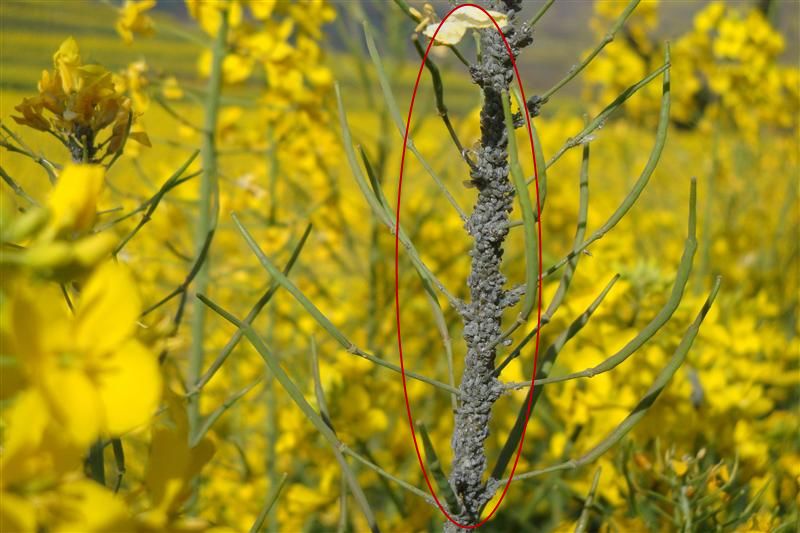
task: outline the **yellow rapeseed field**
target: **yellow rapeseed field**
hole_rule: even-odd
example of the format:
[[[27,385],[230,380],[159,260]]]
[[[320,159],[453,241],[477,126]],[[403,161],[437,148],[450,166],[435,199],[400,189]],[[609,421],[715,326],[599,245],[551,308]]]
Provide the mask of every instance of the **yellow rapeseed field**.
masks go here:
[[[412,443],[399,368],[395,315],[394,226],[403,126],[420,59],[411,40],[427,47],[429,30],[448,10],[443,3],[312,0],[10,0],[0,4],[0,360],[0,532],[252,531],[437,531],[447,522],[430,495]],[[526,93],[535,129],[541,200],[542,259],[543,281],[537,396],[514,480],[497,512],[481,531],[798,531],[800,519],[800,73],[775,18],[799,15],[796,3],[699,1],[668,44],[658,31],[667,0],[600,1],[573,4],[590,15],[594,44],[561,66],[551,93],[534,79],[537,65],[521,62]],[[451,49],[437,44],[429,57],[440,66],[449,117],[443,122],[429,73],[423,70],[405,161],[399,270],[405,371],[419,448],[440,500],[463,506],[466,496],[442,474],[453,469],[452,443],[467,345],[460,302],[470,301],[472,239],[458,210],[471,213],[482,184],[474,180],[476,162],[483,162],[481,92]],[[502,455],[528,394],[534,362],[535,311],[496,346],[498,366],[511,353],[485,438],[487,487],[511,470],[488,471]],[[510,289],[530,280],[528,212],[515,201],[501,267]],[[454,51],[475,62],[475,36],[494,27],[464,15],[452,38]],[[529,4],[533,42],[555,21],[546,1]],[[523,176],[534,176],[526,129],[516,129]],[[619,222],[606,227],[646,173],[650,181]],[[609,372],[587,372],[635,343],[638,347]],[[514,24],[513,0],[486,4]],[[502,316],[512,326],[520,311],[509,306]],[[499,490],[481,510],[485,517],[499,497]],[[585,238],[603,235],[570,255]]]

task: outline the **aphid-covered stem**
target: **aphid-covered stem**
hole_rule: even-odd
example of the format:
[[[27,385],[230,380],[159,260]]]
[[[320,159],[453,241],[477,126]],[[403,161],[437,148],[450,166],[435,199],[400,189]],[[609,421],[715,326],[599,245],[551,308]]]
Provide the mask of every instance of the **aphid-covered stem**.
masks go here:
[[[481,113],[481,145],[477,152],[477,163],[470,176],[478,191],[476,207],[464,226],[473,239],[471,266],[468,282],[471,299],[463,311],[464,335],[467,346],[465,368],[459,390],[461,402],[456,413],[452,445],[454,457],[450,480],[462,507],[451,511],[455,520],[463,524],[478,523],[480,509],[495,493],[498,486],[482,482],[487,462],[484,448],[492,407],[502,393],[502,385],[493,375],[496,353],[496,341],[502,335],[501,322],[504,309],[512,302],[505,287],[506,280],[500,270],[504,243],[508,230],[508,219],[514,202],[514,188],[509,179],[507,130],[504,121],[502,99],[514,77],[512,63],[502,38],[495,29],[482,30],[481,41],[482,54],[478,63],[470,68],[473,80],[482,89],[484,101]],[[519,9],[519,2],[509,0],[498,6],[489,4],[485,7],[507,12],[511,21],[503,30],[514,54],[532,41],[530,29],[526,26],[514,27],[513,16]],[[448,531],[459,530],[449,521],[444,528]]]

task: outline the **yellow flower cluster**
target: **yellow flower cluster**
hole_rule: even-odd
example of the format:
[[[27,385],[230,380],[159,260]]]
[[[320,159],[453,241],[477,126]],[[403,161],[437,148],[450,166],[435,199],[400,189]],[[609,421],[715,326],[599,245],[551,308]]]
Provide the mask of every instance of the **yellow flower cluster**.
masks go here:
[[[22,116],[12,116],[16,122],[56,136],[70,151],[72,159],[77,162],[99,162],[119,152],[128,138],[149,146],[149,139],[144,132],[129,132],[133,118],[130,99],[116,88],[111,72],[98,65],[83,65],[77,42],[70,37],[61,46],[53,58],[55,69],[52,73],[44,70],[38,86],[39,94],[25,99],[15,108]],[[107,127],[111,127],[111,134],[102,142],[97,138]]]
[[[69,165],[62,171],[45,207],[29,209],[24,215],[3,221],[0,294],[3,303],[0,315],[0,339],[4,351],[3,390],[5,431],[0,469],[2,507],[0,514],[3,531],[114,529],[131,527],[125,505],[83,474],[83,458],[90,445],[145,428],[158,406],[161,393],[161,376],[156,356],[137,337],[141,303],[132,275],[126,267],[107,259],[118,239],[109,232],[94,232],[99,200],[104,184],[104,168],[94,165]]]
[[[800,111],[800,69],[796,66],[780,66],[777,61],[785,46],[784,39],[769,22],[761,11],[754,9],[744,12],[719,2],[712,2],[695,16],[693,30],[677,40],[675,48],[677,63],[676,77],[684,73],[694,79],[695,88],[683,91],[680,83],[683,77],[677,78],[676,95],[681,105],[682,118],[687,119],[705,114],[712,119],[716,117],[729,121],[748,135],[748,140],[756,142],[761,128],[771,126],[786,129],[797,128]]]
[[[700,127],[707,132],[715,125],[730,125],[744,132],[750,142],[758,142],[759,132],[768,127],[792,130],[798,127],[797,118],[800,114],[800,68],[779,64],[779,58],[785,47],[784,39],[759,9],[728,6],[724,1],[712,1],[694,16],[692,29],[675,40],[672,51],[672,67],[673,121],[684,127]],[[624,38],[618,38],[605,49],[602,57],[591,63],[587,70],[587,79],[598,91],[598,99],[604,104],[657,67],[663,53],[651,34],[657,23],[657,1],[642,2],[645,13],[637,9],[624,30]],[[598,35],[602,35],[626,2],[597,2],[593,27]],[[633,117],[642,118],[653,115],[656,88],[645,90],[643,96],[633,98],[626,110]]]
[[[732,479],[724,479],[722,467],[710,476],[706,494],[690,501],[715,502],[722,521],[730,520],[747,500],[730,487],[749,487],[751,505],[764,510],[742,527],[761,532],[759,524],[780,524],[779,514],[800,504],[800,477],[794,465],[800,453],[794,434],[800,429],[793,411],[798,383],[798,323],[791,318],[798,305],[798,273],[776,266],[790,264],[799,244],[789,230],[800,222],[796,192],[787,192],[797,185],[785,177],[800,168],[794,135],[774,133],[767,137],[770,150],[758,150],[730,130],[717,131],[713,143],[700,130],[670,132],[670,158],[663,158],[651,184],[651,201],[646,200],[614,231],[612,239],[592,246],[592,256],[582,259],[569,293],[567,321],[554,320],[556,333],[585,308],[609,277],[619,271],[624,276],[562,357],[561,374],[592,367],[623,346],[663,305],[663,293],[672,282],[670,264],[675,265],[681,252],[673,235],[681,228],[675,214],[681,202],[668,209],[657,199],[676,195],[677,183],[688,181],[686,162],[700,175],[701,244],[689,287],[705,284],[712,273],[723,275],[721,301],[706,319],[683,370],[679,373],[632,435],[631,447],[658,467],[625,464],[626,448],[599,461],[602,471],[599,493],[615,506],[614,520],[629,530],[657,529],[661,519],[649,519],[644,511],[634,520],[623,517],[633,486],[652,490],[669,499],[645,504],[671,514],[680,507],[681,484],[699,489],[694,481],[670,482],[665,477],[685,476],[696,463],[698,480],[714,465],[724,464]],[[551,408],[543,407],[545,417],[559,432],[544,437],[550,441],[541,466],[585,452],[611,431],[638,401],[675,346],[681,327],[701,303],[696,291],[691,289],[666,331],[612,373],[599,375],[588,381],[545,386]],[[647,129],[626,120],[607,125],[593,144],[590,174],[595,183],[612,172],[638,172],[647,157],[634,148]],[[574,208],[574,179],[580,161],[574,156],[548,171],[547,209],[543,217],[545,236],[566,236],[572,220],[564,215]],[[537,123],[546,154],[552,153],[583,123],[577,118],[562,116]],[[609,215],[626,191],[624,179],[593,198],[588,217],[590,228]],[[573,494],[586,495],[591,484],[593,469],[587,468],[569,481]],[[703,446],[709,453],[688,463],[682,457],[698,453]],[[765,246],[764,235],[777,236]]]
[[[107,172],[100,165],[64,165],[53,188],[35,179],[35,162],[10,155],[3,167],[45,206],[31,206],[1,190],[0,337],[3,348],[0,531],[246,531],[286,472],[288,479],[265,523],[279,531],[369,529],[326,442],[285,393],[245,338],[199,393],[200,422],[193,427],[186,410],[192,384],[185,380],[191,333],[193,286],[161,306],[153,306],[184,283],[195,262],[199,159],[171,182],[171,177],[203,140],[197,85],[136,60],[119,77],[104,75],[96,90],[74,43],[63,44],[47,86],[65,111],[76,101],[94,102],[78,120],[99,121],[105,99],[116,99],[120,109],[146,114],[155,145],[141,158],[132,148]],[[627,343],[662,306],[673,282],[685,229],[689,167],[700,177],[700,244],[685,300],[665,330],[611,374],[547,386],[532,417],[518,472],[544,467],[586,452],[613,429],[645,393],[699,307],[709,278],[721,273],[724,287],[685,364],[629,439],[598,461],[603,471],[593,512],[607,530],[669,529],[661,519],[683,512],[681,496],[700,502],[695,519],[713,509],[723,522],[750,504],[755,512],[740,527],[764,532],[800,502],[798,422],[791,410],[798,385],[797,273],[790,270],[799,252],[791,229],[800,226],[800,214],[784,176],[800,168],[795,139],[779,130],[785,125],[763,117],[779,128],[764,135],[772,150],[760,151],[732,128],[718,131],[712,147],[704,130],[671,130],[667,150],[648,190],[626,220],[584,254],[565,303],[542,332],[542,352],[584,311],[614,273],[623,275],[586,327],[564,347],[552,376],[590,368]],[[288,277],[356,346],[396,364],[391,233],[374,220],[350,174],[330,105],[331,71],[322,52],[322,26],[335,16],[329,3],[256,0],[187,0],[188,10],[210,39],[216,36],[224,15],[231,26],[222,61],[225,87],[214,136],[218,165],[218,222],[209,255],[209,298],[242,319],[273,282],[229,223],[234,211],[272,261],[283,267],[309,222],[311,233]],[[426,489],[411,446],[399,376],[343,350],[286,291],[280,288],[252,324],[314,409],[323,413],[347,448],[421,490]],[[694,94],[728,76],[742,76],[746,62],[737,60],[756,39],[766,47],[763,75],[775,72],[779,41],[764,19],[709,5],[685,39],[708,35],[703,60],[681,60],[682,40],[673,46],[673,109],[681,122],[695,113]],[[407,156],[402,209],[403,224],[426,264],[460,297],[465,297],[469,243],[462,222],[434,192],[420,163]],[[629,119],[610,122],[591,143],[589,232],[611,214],[648,157],[641,149],[652,104],[648,87],[625,107]],[[557,530],[573,529],[594,470],[593,466],[514,483],[496,519],[512,525],[540,523]],[[659,48],[649,36],[657,25],[657,2],[643,1],[628,24],[629,39],[618,38],[586,69],[605,103],[658,66]],[[440,334],[417,276],[401,253],[405,367],[445,382],[449,373]],[[421,499],[348,456],[383,531],[420,531],[440,527],[443,517]],[[575,229],[580,153],[571,149],[548,172],[548,192],[543,219],[545,267],[567,254]],[[401,144],[393,128],[354,91],[344,93],[351,129],[387,193],[394,191]],[[452,405],[448,394],[410,379],[408,389],[414,416],[427,424],[444,469],[449,469]],[[438,117],[419,117],[413,143],[450,185],[462,182],[465,174]],[[580,117],[566,112],[536,119],[546,157],[584,126]],[[520,391],[501,397],[491,424],[488,455],[496,458],[526,396]],[[230,341],[236,329],[210,312],[202,335],[203,371]],[[150,0],[124,4],[117,28],[125,41],[152,28]],[[104,448],[105,472],[122,474],[114,446],[120,437],[125,459],[118,495],[90,478],[92,449]],[[505,257],[511,282],[524,279],[521,230],[511,228]],[[739,45],[718,45],[724,23],[758,25],[764,34]],[[504,382],[530,379],[533,351],[528,349],[501,374]],[[445,312],[458,377],[464,354],[457,313]],[[455,123],[466,147],[479,137],[477,110]],[[598,32],[605,32],[623,4],[598,1]],[[39,127],[35,102],[19,111],[26,126]],[[201,77],[209,74],[213,51],[197,49]],[[774,91],[760,95],[778,110],[792,107]],[[465,210],[474,199],[474,190],[451,188]],[[315,350],[323,402],[319,400],[309,360]],[[543,303],[551,301],[558,276],[545,280]],[[135,238],[111,258],[121,239],[142,228]],[[256,92],[250,105],[232,103]],[[632,499],[644,510],[630,517]]]
[[[146,36],[154,34],[153,21],[146,13],[156,6],[156,0],[126,0],[120,10],[120,15],[117,21],[116,26],[117,31],[126,43],[132,43],[134,34]]]
[[[332,7],[322,0],[307,0],[300,2],[284,2],[257,0],[219,0],[211,1],[187,0],[186,4],[190,13],[210,36],[216,35],[223,15],[229,20],[228,45],[230,49],[223,62],[224,82],[234,84],[243,82],[254,76],[260,70],[260,75],[266,78],[269,89],[262,98],[268,105],[277,109],[317,104],[319,91],[329,90],[333,84],[330,72],[321,62],[322,55],[317,41],[321,38],[321,26],[333,20],[335,14]],[[211,63],[211,50],[206,50],[199,59],[199,71],[207,77]]]

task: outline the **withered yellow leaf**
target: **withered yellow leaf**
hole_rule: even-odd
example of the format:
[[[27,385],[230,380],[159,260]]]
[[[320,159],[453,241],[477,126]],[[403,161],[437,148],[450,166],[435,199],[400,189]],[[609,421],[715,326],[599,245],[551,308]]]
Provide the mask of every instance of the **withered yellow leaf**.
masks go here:
[[[449,17],[441,26],[437,34],[436,31],[438,24],[430,24],[424,29],[423,34],[432,39],[436,33],[435,44],[440,45],[450,45],[457,44],[463,37],[468,29],[475,29],[490,28],[494,26],[492,20],[481,10],[476,7],[468,6],[460,9]],[[487,11],[502,29],[508,22],[506,15],[495,11]]]

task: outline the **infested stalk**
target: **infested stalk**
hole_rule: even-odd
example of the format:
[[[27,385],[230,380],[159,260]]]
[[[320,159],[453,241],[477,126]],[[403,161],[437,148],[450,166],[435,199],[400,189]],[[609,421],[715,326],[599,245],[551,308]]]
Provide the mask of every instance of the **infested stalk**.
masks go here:
[[[316,346],[312,341],[312,374],[318,409],[311,407],[299,388],[281,368],[277,357],[253,329],[252,320],[278,287],[289,293],[338,345],[349,353],[448,393],[454,409],[455,422],[451,443],[453,458],[448,476],[424,425],[418,425],[428,467],[454,521],[469,527],[478,523],[486,506],[507,479],[506,467],[520,449],[530,411],[544,391],[537,386],[521,409],[492,470],[488,470],[485,447],[494,403],[511,390],[529,387],[530,383],[501,383],[501,372],[553,316],[564,300],[582,253],[613,229],[637,201],[655,169],[666,141],[670,102],[670,61],[668,45],[664,65],[625,91],[571,139],[545,164],[538,135],[532,130],[535,157],[543,173],[535,212],[512,140],[520,120],[512,115],[508,90],[514,78],[512,58],[532,42],[531,27],[554,3],[549,0],[530,23],[517,24],[515,18],[523,3],[518,0],[497,0],[486,6],[504,11],[509,21],[503,29],[511,51],[495,28],[477,31],[480,51],[477,62],[469,67],[472,78],[482,91],[480,148],[467,161],[477,194],[472,213],[467,216],[409,138],[406,147],[418,160],[463,221],[472,243],[467,303],[453,295],[423,261],[407,232],[397,224],[382,188],[385,152],[374,167],[364,149],[355,149],[339,86],[335,86],[344,151],[357,185],[375,217],[374,240],[379,223],[398,236],[421,280],[446,352],[450,383],[407,370],[359,348],[287,276],[291,263],[281,272],[270,260],[238,218],[233,217],[234,224],[273,281],[268,292],[244,319],[239,319],[204,296],[198,295],[202,302],[238,328],[234,336],[204,377],[190,381],[189,398],[196,403],[198,394],[240,339],[245,337],[264,360],[273,377],[330,445],[343,474],[339,529],[347,529],[347,490],[352,495],[372,531],[378,531],[377,521],[347,457],[433,506],[435,501],[423,491],[388,472],[374,460],[364,442],[357,442],[357,452],[341,440],[334,428],[322,388]],[[607,220],[592,233],[587,235],[589,150],[590,137],[632,94],[663,73],[663,93],[653,149],[632,189]],[[534,383],[539,385],[592,376],[613,369],[637,351],[673,316],[688,280],[695,249],[695,218],[696,186],[693,181],[690,199],[688,236],[670,298],[650,322],[624,348],[595,367],[579,373],[550,377],[557,357],[567,343],[584,328],[619,278],[615,275],[585,311],[552,341],[541,357]],[[546,192],[545,171],[567,151],[579,145],[584,146],[578,192],[579,209],[574,241],[568,254],[538,276],[540,256],[534,256],[538,238],[534,233]],[[717,281],[705,305],[647,394],[624,421],[584,456],[513,477],[517,480],[589,465],[616,444],[642,419],[683,361],[720,286]],[[525,235],[525,284],[507,289],[501,266],[515,198],[520,204]],[[565,266],[564,273],[538,327],[524,338],[499,365],[496,360],[500,347],[512,343],[512,335],[532,312],[543,279]],[[451,338],[436,291],[460,314],[467,351],[460,385],[454,386]],[[386,102],[386,120],[393,120],[402,138],[409,126],[404,123],[372,35],[364,23],[367,48]],[[612,40],[640,0],[632,0],[606,37],[585,61],[545,95],[544,101],[573,78]],[[440,115],[463,158],[464,151],[447,114],[441,77],[433,62],[429,65]],[[204,152],[204,185],[209,187],[216,172],[212,127],[205,130]],[[521,303],[517,323],[504,332],[502,320],[506,311]],[[586,528],[598,481],[596,475],[578,529]],[[216,419],[248,389],[234,396],[206,420]],[[404,0],[394,0],[416,22],[422,21]],[[446,533],[461,530],[453,521],[443,523]],[[260,527],[273,504],[269,500],[256,526]],[[397,508],[402,512],[402,503],[388,490]],[[373,322],[369,327],[369,346],[375,335]],[[185,300],[187,280],[179,291]],[[206,238],[202,259],[206,255],[210,238]],[[209,102],[215,99],[209,86]]]
[[[508,222],[515,195],[514,186],[509,178],[508,139],[503,100],[508,98],[508,88],[514,77],[512,62],[502,37],[495,29],[481,30],[481,60],[470,68],[473,80],[483,91],[483,104],[480,115],[481,136],[475,167],[469,175],[479,193],[473,211],[464,226],[473,239],[470,273],[467,282],[471,298],[462,311],[463,333],[467,348],[465,367],[459,390],[461,402],[456,413],[452,439],[453,461],[449,481],[462,505],[452,516],[459,524],[477,524],[482,507],[492,498],[499,485],[482,481],[487,462],[484,445],[488,436],[492,407],[502,393],[503,386],[494,374],[497,340],[502,334],[501,323],[504,310],[517,302],[504,287],[506,280],[500,269],[504,242],[508,232]],[[514,54],[533,41],[528,26],[514,27],[513,18],[521,3],[508,1],[506,7],[511,23],[503,30]],[[461,528],[449,521],[445,525],[445,531],[456,531]]]

